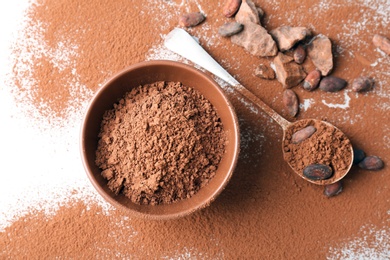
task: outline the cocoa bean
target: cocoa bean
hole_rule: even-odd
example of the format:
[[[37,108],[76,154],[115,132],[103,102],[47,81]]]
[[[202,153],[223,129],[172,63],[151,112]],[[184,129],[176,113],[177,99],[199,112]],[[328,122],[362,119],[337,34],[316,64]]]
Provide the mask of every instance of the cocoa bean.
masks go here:
[[[229,37],[242,31],[243,29],[243,25],[239,23],[235,22],[229,22],[224,24],[219,28],[218,32],[221,36],[225,37]]]
[[[353,149],[354,158],[353,160],[353,164],[356,165],[360,163],[366,156],[365,152],[363,150],[359,149]]]
[[[288,112],[290,116],[294,117],[297,115],[299,107],[298,97],[294,91],[290,89],[286,89],[283,93],[283,103]]]
[[[295,49],[293,53],[293,57],[295,62],[299,64],[302,64],[304,61],[306,57],[306,51],[302,44],[299,44]]]
[[[383,51],[388,55],[390,55],[390,39],[389,39],[384,36],[376,34],[375,36],[374,34],[373,41],[374,45]]]
[[[237,12],[242,2],[242,0],[227,0],[225,3],[223,10],[223,14],[228,18],[234,16]]]
[[[382,160],[377,156],[366,156],[358,165],[359,167],[366,170],[379,170],[383,168],[384,166],[384,164]]]
[[[292,135],[291,141],[296,144],[301,142],[305,140],[314,134],[317,130],[314,126],[308,126],[296,132]]]
[[[341,193],[343,188],[342,183],[339,181],[332,184],[326,185],[324,188],[324,195],[326,195],[328,197],[332,197],[337,195]]]
[[[372,78],[363,76],[361,76],[353,80],[352,85],[352,90],[356,92],[368,91],[368,90],[372,89],[373,85],[374,85],[374,81]]]
[[[199,24],[205,20],[205,16],[200,12],[194,12],[192,13],[188,13],[180,16],[179,19],[179,25],[185,27],[193,27]]]
[[[275,79],[276,75],[275,76],[275,72],[271,67],[264,64],[260,64],[256,69],[255,71],[255,75],[258,77],[265,79]]]
[[[319,88],[324,91],[329,92],[336,92],[346,87],[347,83],[345,80],[334,76],[328,76],[326,77],[325,77],[320,81]]]
[[[321,164],[311,164],[303,169],[303,175],[309,179],[314,180],[324,180],[329,178],[332,176],[333,172],[331,167],[327,165]]]
[[[303,83],[303,88],[308,91],[311,91],[317,88],[319,83],[321,79],[321,72],[318,70],[313,70],[307,75]]]

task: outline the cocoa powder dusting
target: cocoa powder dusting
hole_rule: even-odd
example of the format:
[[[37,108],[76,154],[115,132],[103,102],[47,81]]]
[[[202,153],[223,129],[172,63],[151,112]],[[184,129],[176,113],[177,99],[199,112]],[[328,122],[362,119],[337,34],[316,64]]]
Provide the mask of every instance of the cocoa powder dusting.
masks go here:
[[[108,180],[108,187],[116,194],[122,193],[137,204],[168,204],[190,197],[207,184],[210,179],[214,176],[224,152],[224,145],[226,141],[221,121],[212,105],[201,93],[190,87],[183,85],[179,82],[160,82],[140,86],[127,93],[112,110],[106,111],[103,117],[96,159],[96,163],[102,170],[103,177]]]
[[[218,27],[235,20],[224,16],[224,6],[233,7],[228,15],[238,10],[236,4],[245,1],[167,0],[127,1],[123,0],[102,1],[85,0],[30,1],[24,16],[25,22],[17,32],[18,38],[12,44],[11,64],[6,68],[10,75],[6,79],[17,105],[32,119],[21,127],[10,119],[1,128],[3,154],[10,155],[2,161],[0,252],[0,259],[260,259],[388,259],[390,254],[389,162],[390,158],[389,114],[390,100],[390,57],[371,42],[375,34],[390,38],[389,23],[390,4],[386,1],[309,0],[301,1],[252,1],[265,12],[260,24],[270,31],[284,25],[308,27],[313,35],[324,34],[333,43],[334,65],[331,75],[345,79],[349,84],[339,92],[329,93],[316,89],[309,92],[298,86],[292,88],[299,97],[299,112],[296,119],[312,118],[326,120],[343,130],[354,146],[369,155],[378,155],[385,163],[383,170],[372,172],[354,166],[342,181],[342,193],[331,198],[323,195],[324,187],[307,182],[293,172],[284,159],[281,147],[283,132],[270,118],[221,82],[239,117],[241,138],[240,157],[229,184],[210,206],[183,218],[167,221],[151,221],[129,217],[128,213],[108,205],[93,189],[80,165],[78,131],[86,103],[105,80],[127,66],[146,59],[180,59],[162,47],[163,37],[178,24],[178,16],[199,11],[207,17],[204,23],[186,30],[199,39],[200,44],[240,82],[279,113],[288,118],[288,112],[282,102],[283,88],[279,82],[256,77],[253,72],[261,64],[272,65],[273,59],[253,56],[227,38],[218,35]],[[360,76],[372,77],[376,84],[369,92],[357,93],[351,91],[351,81]],[[1,121],[11,111],[3,100],[5,88],[0,86]],[[315,69],[309,57],[301,65],[306,74]],[[38,132],[43,124],[53,125],[50,132]],[[3,19],[2,28],[10,26],[14,16]],[[62,141],[60,134],[68,131],[77,133]],[[4,13],[13,11],[3,4]],[[59,122],[65,129],[52,123]],[[44,138],[36,139],[40,133]]]

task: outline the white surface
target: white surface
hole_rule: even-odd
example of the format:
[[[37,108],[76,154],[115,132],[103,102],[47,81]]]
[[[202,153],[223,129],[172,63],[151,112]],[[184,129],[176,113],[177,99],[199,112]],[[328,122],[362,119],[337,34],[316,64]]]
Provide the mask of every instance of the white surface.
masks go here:
[[[87,202],[92,201],[100,203],[106,207],[110,207],[97,194],[90,184],[82,166],[79,150],[79,134],[82,111],[74,111],[70,113],[68,118],[59,125],[50,123],[47,119],[36,114],[32,117],[28,116],[25,112],[35,113],[30,104],[17,104],[13,96],[15,92],[15,86],[10,85],[9,74],[13,66],[10,62],[11,52],[10,48],[22,27],[22,22],[24,18],[23,12],[29,5],[28,0],[20,0],[16,1],[6,1],[0,2],[0,33],[1,37],[0,46],[0,104],[1,108],[0,119],[1,152],[0,211],[0,232],[19,217],[24,215],[33,210],[43,210],[50,214],[55,213],[59,206],[64,204],[71,199],[81,199]]]

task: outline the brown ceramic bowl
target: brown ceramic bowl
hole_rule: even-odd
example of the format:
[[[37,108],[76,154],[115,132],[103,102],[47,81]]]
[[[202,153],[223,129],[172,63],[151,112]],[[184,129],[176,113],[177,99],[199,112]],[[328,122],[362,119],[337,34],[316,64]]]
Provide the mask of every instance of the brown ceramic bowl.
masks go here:
[[[120,72],[106,82],[93,98],[88,107],[83,122],[81,134],[81,152],[83,164],[89,178],[96,190],[109,202],[115,206],[125,208],[132,214],[151,219],[166,219],[175,218],[187,215],[197,210],[208,206],[225,187],[231,177],[237,161],[239,152],[239,130],[238,121],[234,109],[217,83],[204,73],[190,66],[181,63],[170,61],[148,61],[133,65]],[[215,176],[209,183],[190,198],[174,203],[154,206],[148,205],[139,205],[132,202],[122,194],[116,195],[109,190],[107,182],[101,175],[101,171],[95,164],[96,153],[102,117],[105,111],[113,108],[113,104],[123,97],[125,93],[137,86],[155,82],[157,81],[172,81],[181,82],[198,90],[213,104],[221,119],[226,132],[228,140],[225,153],[220,163]]]

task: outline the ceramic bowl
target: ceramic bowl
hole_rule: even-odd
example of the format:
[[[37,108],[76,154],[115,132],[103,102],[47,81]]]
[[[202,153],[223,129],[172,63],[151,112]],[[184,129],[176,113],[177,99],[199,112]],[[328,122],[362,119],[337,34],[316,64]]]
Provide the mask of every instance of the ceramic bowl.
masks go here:
[[[131,66],[116,74],[103,85],[96,93],[92,99],[86,111],[82,125],[80,141],[81,155],[84,167],[90,181],[101,196],[115,207],[123,208],[133,215],[151,219],[170,219],[185,216],[209,205],[226,186],[232,175],[238,158],[240,141],[238,120],[233,107],[220,87],[214,80],[204,73],[197,69],[179,62],[169,61],[146,61]],[[154,205],[139,205],[133,202],[122,194],[116,195],[108,188],[106,179],[101,176],[101,170],[95,163],[98,137],[104,112],[113,108],[113,104],[123,97],[125,93],[138,86],[155,82],[158,81],[171,81],[180,82],[201,92],[214,106],[220,117],[227,135],[226,151],[222,158],[214,178],[204,187],[191,197],[171,204]]]

